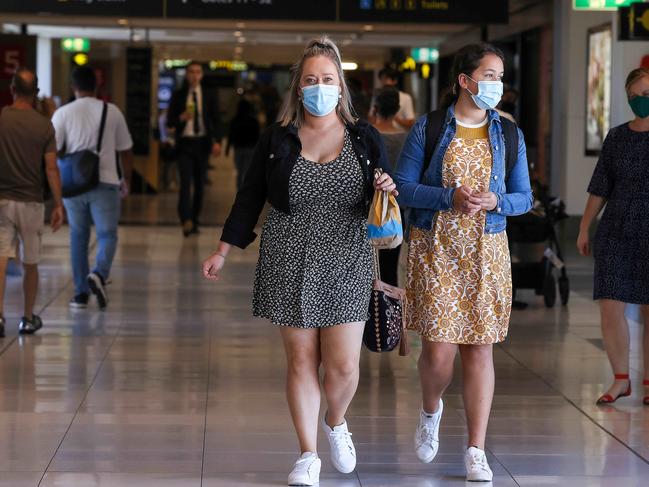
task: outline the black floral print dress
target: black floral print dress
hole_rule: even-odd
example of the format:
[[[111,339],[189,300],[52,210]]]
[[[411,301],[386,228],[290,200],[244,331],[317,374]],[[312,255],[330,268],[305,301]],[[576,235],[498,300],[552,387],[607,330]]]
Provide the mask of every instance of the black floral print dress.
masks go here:
[[[594,299],[608,299],[637,304],[649,304],[649,132],[637,132],[632,130],[627,123],[612,129],[607,136],[598,162],[588,188],[589,193],[606,199],[606,207],[597,229],[593,248],[595,261],[594,284]]]
[[[336,159],[327,163],[319,163],[307,160],[300,155],[291,174],[289,188],[290,193],[291,215],[271,208],[263,228],[253,296],[253,315],[268,318],[273,324],[305,328],[314,328],[367,320],[372,278],[372,256],[367,234],[367,217],[364,199],[363,174],[353,149],[349,135],[346,131],[343,149]]]

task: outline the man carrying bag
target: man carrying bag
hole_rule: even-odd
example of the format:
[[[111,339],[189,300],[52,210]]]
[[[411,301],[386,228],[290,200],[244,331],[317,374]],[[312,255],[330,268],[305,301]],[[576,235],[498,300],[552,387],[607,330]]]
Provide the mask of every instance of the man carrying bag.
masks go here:
[[[59,166],[62,175],[64,203],[70,226],[71,259],[73,271],[74,295],[70,301],[70,308],[87,308],[90,292],[96,295],[99,308],[104,310],[108,301],[105,288],[117,246],[117,231],[121,208],[120,195],[126,195],[130,179],[132,158],[132,140],[123,115],[115,105],[103,102],[95,97],[96,79],[93,69],[83,65],[72,72],[72,86],[76,100],[56,110],[52,120],[56,133],[57,147],[60,153]],[[90,272],[88,258],[88,250],[92,223],[96,228],[97,250],[95,268]]]

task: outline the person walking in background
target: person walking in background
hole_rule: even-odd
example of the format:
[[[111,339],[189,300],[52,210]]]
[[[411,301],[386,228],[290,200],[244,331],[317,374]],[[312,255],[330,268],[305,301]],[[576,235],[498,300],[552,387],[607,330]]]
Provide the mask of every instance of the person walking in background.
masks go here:
[[[594,299],[599,301],[602,334],[606,350],[614,375],[614,382],[598,400],[596,404],[612,404],[619,398],[631,395],[632,389],[629,374],[630,344],[629,329],[625,314],[625,302],[640,305],[640,313],[644,322],[644,404],[649,406],[649,145],[649,68],[637,68],[629,74],[626,81],[626,92],[629,104],[635,116],[633,120],[610,130],[604,142],[601,153],[588,188],[589,195],[581,222],[577,245],[579,251],[583,256],[594,255]],[[590,227],[603,208],[604,213],[597,227],[597,231],[592,247],[589,235]]]
[[[90,191],[64,200],[70,227],[70,245],[74,287],[74,295],[68,304],[73,308],[87,308],[90,291],[96,296],[100,309],[104,309],[108,301],[105,285],[109,276],[118,241],[118,226],[121,208],[120,197],[126,195],[129,187],[132,164],[132,140],[123,115],[115,105],[99,100],[95,97],[96,82],[94,69],[82,65],[72,72],[72,87],[76,100],[59,108],[54,114],[52,120],[56,133],[57,148],[60,153],[72,153],[84,150],[96,150],[103,110],[106,103],[106,117],[99,157],[99,185]],[[94,268],[90,273],[88,251],[92,223],[95,225],[98,249]]]
[[[255,113],[253,105],[244,99],[240,99],[238,103],[236,113],[230,123],[228,139],[225,154],[229,154],[230,147],[234,147],[234,160],[237,172],[237,191],[241,188],[245,174],[250,166],[254,152],[254,148],[259,138],[260,132],[260,125]]]
[[[506,169],[504,124],[512,122],[502,120],[494,109],[500,98],[504,71],[504,56],[500,50],[486,43],[465,46],[456,54],[451,72],[452,95],[446,101],[439,135],[431,161],[424,161],[428,117],[420,118],[409,134],[401,154],[395,175],[402,205],[411,208],[409,223],[411,227],[407,272],[407,327],[418,332],[422,339],[422,350],[418,364],[422,390],[423,405],[415,435],[415,447],[418,458],[427,463],[435,458],[439,445],[439,427],[444,408],[442,396],[452,379],[455,359],[459,349],[463,371],[463,399],[468,429],[468,442],[465,457],[466,476],[468,481],[491,481],[493,476],[485,452],[485,442],[495,383],[493,344],[504,341],[507,335],[512,301],[511,267],[506,232],[506,217],[525,213],[531,209],[533,201],[522,131],[514,127],[518,142],[511,170]]]
[[[399,104],[400,108],[395,117],[395,124],[405,129],[409,129],[415,124],[416,114],[412,97],[409,94],[399,90]],[[379,71],[379,77],[382,87],[393,87],[398,89],[399,72],[393,68],[387,67]]]
[[[200,214],[203,206],[204,192],[210,154],[217,158],[221,153],[222,130],[218,105],[216,97],[202,86],[203,70],[201,63],[191,61],[186,68],[186,79],[182,88],[174,93],[170,102],[167,118],[167,126],[174,129],[180,178],[180,187],[178,205],[178,211],[184,237],[199,232]]]
[[[387,87],[378,91],[374,99],[375,121],[373,125],[380,133],[386,148],[387,155],[392,168],[396,167],[397,161],[407,136],[407,132],[394,122],[399,109],[399,91],[393,87]],[[398,286],[398,267],[401,245],[393,249],[383,249],[379,251],[379,259],[381,280],[393,286]],[[402,222],[405,221],[402,211]]]
[[[361,342],[368,311],[372,284],[372,251],[367,235],[367,216],[374,189],[392,191],[396,188],[388,172],[375,179],[374,170],[380,167],[389,172],[389,165],[379,133],[366,122],[353,118],[350,95],[345,80],[338,47],[325,35],[308,43],[299,61],[293,68],[290,89],[278,123],[271,125],[260,139],[253,160],[224,227],[218,250],[203,263],[203,276],[209,279],[218,279],[232,245],[245,249],[256,238],[254,227],[267,200],[271,205],[262,233],[253,300],[254,315],[266,318],[279,327],[287,359],[287,399],[300,445],[300,455],[288,477],[289,485],[314,485],[318,483],[321,465],[317,452],[317,431],[321,398],[319,368],[324,367],[324,390],[328,407],[322,422],[330,447],[332,464],[342,473],[351,473],[356,465],[356,454],[345,416],[358,385]]]
[[[25,68],[19,68],[14,75],[10,87],[13,98],[13,104],[4,108],[0,115],[0,337],[5,335],[6,322],[3,312],[8,259],[15,257],[17,242],[20,243],[24,271],[23,284],[24,301],[23,316],[18,326],[19,334],[32,334],[43,326],[41,318],[34,313],[39,281],[38,266],[41,255],[41,241],[44,223],[44,201],[43,160],[45,164],[45,173],[55,203],[50,217],[52,230],[57,231],[63,223],[64,217],[59,170],[56,163],[56,146],[54,129],[49,119],[40,114],[33,108],[38,89],[38,81],[34,72]]]

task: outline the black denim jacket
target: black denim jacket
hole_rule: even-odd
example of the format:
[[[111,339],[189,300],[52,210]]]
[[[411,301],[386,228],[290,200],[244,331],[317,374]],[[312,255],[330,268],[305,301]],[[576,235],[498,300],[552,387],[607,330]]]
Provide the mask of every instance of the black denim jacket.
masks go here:
[[[243,249],[255,240],[256,236],[254,229],[266,201],[279,211],[290,214],[289,187],[289,180],[296,161],[301,151],[301,143],[298,137],[297,128],[292,125],[285,127],[276,122],[265,130],[256,146],[252,162],[226,221],[220,240]],[[350,135],[353,148],[364,175],[366,205],[368,209],[373,195],[373,177],[375,168],[382,168],[385,172],[392,173],[383,142],[378,131],[364,120],[359,120],[354,124],[348,124],[347,129]]]

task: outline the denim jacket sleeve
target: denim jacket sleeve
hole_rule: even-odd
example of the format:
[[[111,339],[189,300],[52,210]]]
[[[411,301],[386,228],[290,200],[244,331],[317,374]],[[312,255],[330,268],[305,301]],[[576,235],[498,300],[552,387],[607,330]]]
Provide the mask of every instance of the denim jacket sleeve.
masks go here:
[[[525,142],[523,134],[519,127],[518,132],[519,145],[518,146],[518,158],[505,183],[505,193],[496,193],[498,204],[494,212],[504,216],[517,216],[528,212],[533,207],[533,194],[531,188]]]
[[[267,198],[267,190],[266,167],[271,136],[271,131],[267,130],[262,136],[256,146],[251,164],[245,175],[243,183],[237,194],[232,208],[224,226],[221,238],[222,241],[243,249],[253,242],[257,236],[254,230]]]
[[[395,172],[395,180],[399,194],[398,200],[400,205],[411,208],[418,208],[436,210],[446,210],[451,208],[454,188],[446,188],[422,184],[423,177],[426,123],[426,116],[422,116],[412,128],[405,142],[400,155]]]

